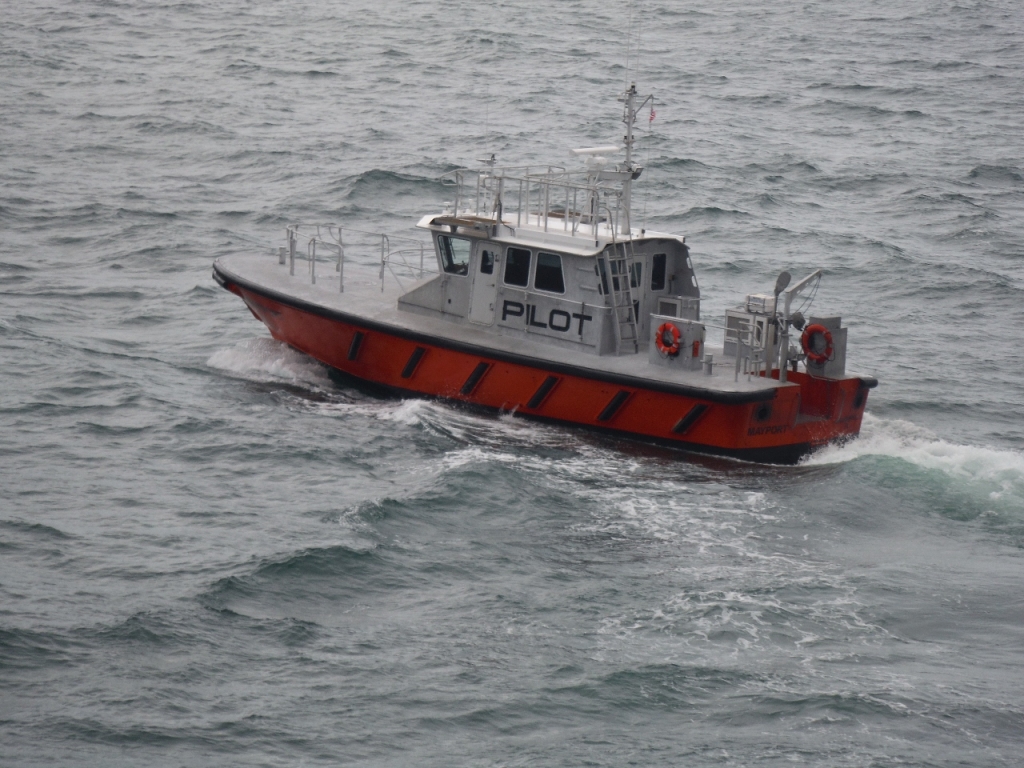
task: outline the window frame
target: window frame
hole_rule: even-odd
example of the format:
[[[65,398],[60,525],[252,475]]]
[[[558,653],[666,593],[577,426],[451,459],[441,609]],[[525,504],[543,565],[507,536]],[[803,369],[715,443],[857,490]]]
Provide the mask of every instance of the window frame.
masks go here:
[[[658,253],[652,255],[651,286],[651,292],[666,290],[667,278],[667,253]],[[659,272],[658,265],[659,257],[661,262],[661,270],[660,268],[661,277],[660,286],[655,286],[655,279]]]
[[[523,289],[528,289],[530,285],[530,278],[532,277],[533,259],[533,253],[531,249],[514,246],[507,246],[505,254],[505,266],[502,272],[502,281],[503,285],[514,288]],[[508,271],[513,260],[512,255],[512,251],[517,251],[521,253],[526,254],[527,258],[525,279],[522,284],[509,282],[508,277]]]
[[[563,262],[562,255],[557,253],[551,252],[538,251],[537,254],[536,264],[533,269],[533,279],[532,281],[533,289],[539,291],[556,295],[565,295],[565,272],[563,268]],[[548,288],[543,288],[537,285],[537,276],[540,271],[541,267],[540,261],[542,256],[551,256],[558,259],[558,269],[561,285],[561,291]]]
[[[472,251],[473,241],[466,238],[457,237],[447,234],[438,234],[438,241],[439,247],[438,249],[442,274],[462,276],[468,276],[470,272],[470,266],[472,259]],[[468,249],[467,254],[467,259],[464,265],[457,265],[453,258],[455,254],[451,244],[455,239],[466,244]],[[460,266],[464,266],[464,272],[457,269],[448,269],[446,265],[445,253],[452,258],[452,266],[456,267]]]

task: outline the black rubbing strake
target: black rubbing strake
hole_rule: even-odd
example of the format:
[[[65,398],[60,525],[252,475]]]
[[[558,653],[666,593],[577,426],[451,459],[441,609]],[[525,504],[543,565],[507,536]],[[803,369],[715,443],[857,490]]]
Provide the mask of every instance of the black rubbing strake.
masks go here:
[[[348,360],[353,361],[357,359],[364,336],[363,332],[357,331],[353,336],[347,356]]]
[[[631,392],[626,390],[620,390],[609,402],[598,416],[597,421],[602,422],[610,420],[619,410],[631,394]]]
[[[418,364],[426,352],[426,348],[422,347],[416,347],[410,357],[401,373],[401,377],[405,379],[411,378]]]
[[[696,404],[680,419],[672,429],[672,432],[676,434],[685,434],[709,408],[706,404]]]
[[[490,364],[481,361],[474,369],[464,383],[460,391],[462,395],[470,395],[489,368]]]
[[[859,409],[864,405],[868,391],[867,387],[862,385],[858,389],[853,402],[853,407],[855,410]]]
[[[535,392],[527,404],[528,408],[534,409],[538,408],[549,393],[558,381],[558,377],[548,376]]]

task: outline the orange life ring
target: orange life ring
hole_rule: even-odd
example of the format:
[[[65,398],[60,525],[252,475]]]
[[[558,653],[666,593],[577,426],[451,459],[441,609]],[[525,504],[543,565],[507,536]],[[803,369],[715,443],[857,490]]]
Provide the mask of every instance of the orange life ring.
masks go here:
[[[833,345],[833,338],[831,332],[821,324],[812,324],[807,326],[803,332],[801,339],[801,345],[808,359],[813,362],[819,364],[823,364],[831,359],[834,350]],[[811,339],[818,334],[823,336],[825,343],[825,349],[821,352],[815,351],[811,346]]]
[[[681,335],[679,330],[675,325],[670,322],[664,322],[657,330],[655,338],[656,345],[660,353],[664,356],[675,356],[679,354],[680,348],[680,339]]]

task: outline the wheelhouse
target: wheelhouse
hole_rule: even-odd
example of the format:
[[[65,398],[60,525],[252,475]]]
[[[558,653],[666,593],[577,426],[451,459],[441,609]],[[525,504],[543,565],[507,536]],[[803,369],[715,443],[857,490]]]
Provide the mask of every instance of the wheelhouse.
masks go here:
[[[651,315],[669,315],[698,320],[700,293],[687,246],[681,237],[651,233],[623,242],[567,243],[565,237],[545,237],[542,228],[511,228],[492,221],[443,216],[426,218],[419,224],[431,232],[439,272],[402,295],[399,305],[410,311],[440,315],[451,322],[471,324],[503,335],[537,337],[601,355],[638,353],[649,348]],[[623,345],[619,326],[630,319],[635,327]],[[616,298],[628,297],[627,307],[616,307]]]

